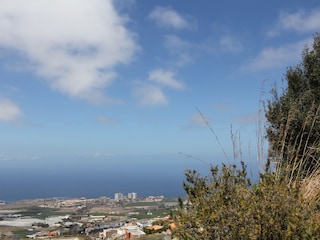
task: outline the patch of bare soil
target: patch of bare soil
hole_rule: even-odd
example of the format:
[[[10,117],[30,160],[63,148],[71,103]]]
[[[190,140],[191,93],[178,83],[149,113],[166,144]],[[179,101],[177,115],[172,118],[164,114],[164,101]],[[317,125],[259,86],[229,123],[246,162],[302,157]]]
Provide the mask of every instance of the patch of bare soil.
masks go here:
[[[7,226],[1,226],[0,224],[0,238],[10,237],[11,236],[13,231],[20,229],[19,227]],[[0,223],[1,225],[1,221]]]

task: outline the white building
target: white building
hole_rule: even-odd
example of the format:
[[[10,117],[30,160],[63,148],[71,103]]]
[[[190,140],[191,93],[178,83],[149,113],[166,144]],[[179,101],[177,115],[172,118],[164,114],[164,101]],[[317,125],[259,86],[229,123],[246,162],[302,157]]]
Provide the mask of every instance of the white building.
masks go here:
[[[119,201],[123,199],[124,197],[123,193],[115,193],[114,198],[116,201]]]
[[[138,196],[137,193],[131,192],[133,193],[128,193],[128,199],[132,200],[136,200]]]
[[[118,229],[117,234],[119,236],[125,236],[125,239],[129,239],[131,238],[135,239],[136,238],[140,238],[142,236],[146,235],[146,233],[139,229],[140,228],[136,225],[129,225],[122,227]]]

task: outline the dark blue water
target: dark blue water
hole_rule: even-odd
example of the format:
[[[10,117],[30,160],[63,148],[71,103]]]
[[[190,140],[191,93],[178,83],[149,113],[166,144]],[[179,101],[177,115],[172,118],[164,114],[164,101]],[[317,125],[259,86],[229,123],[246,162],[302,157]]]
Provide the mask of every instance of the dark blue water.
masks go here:
[[[184,192],[182,188],[182,178],[181,174],[173,175],[165,175],[147,173],[143,176],[136,174],[122,173],[115,171],[112,173],[106,171],[105,175],[92,173],[83,173],[79,174],[73,173],[46,173],[34,173],[27,176],[2,176],[0,186],[1,190],[0,199],[8,202],[23,199],[45,198],[54,197],[86,197],[90,198],[104,196],[113,197],[115,192],[122,192],[125,194],[129,192],[136,192],[139,196],[144,197],[151,195],[164,195],[170,197],[183,196]]]
[[[90,159],[80,158],[54,159],[48,158],[39,160],[26,164],[21,162],[19,163],[2,164],[0,171],[0,199],[9,202],[25,199],[60,197],[79,197],[96,198],[101,196],[114,197],[114,193],[119,192],[126,194],[130,192],[136,192],[141,197],[146,197],[150,195],[163,195],[166,197],[181,197],[186,196],[182,185],[185,178],[184,173],[185,169],[196,169],[204,174],[208,173],[209,167],[201,163],[182,158],[170,159],[163,157],[142,157],[118,158],[114,157],[105,159]]]

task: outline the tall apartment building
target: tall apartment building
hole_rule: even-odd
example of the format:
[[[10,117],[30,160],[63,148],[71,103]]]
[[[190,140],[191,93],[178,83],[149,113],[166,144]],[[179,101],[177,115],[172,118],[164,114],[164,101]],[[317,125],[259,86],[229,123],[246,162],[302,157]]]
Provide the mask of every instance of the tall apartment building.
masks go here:
[[[114,198],[116,201],[119,201],[123,199],[124,197],[123,193],[115,193]]]
[[[137,197],[137,193],[131,192],[133,193],[128,193],[128,199],[132,200],[136,200],[138,196]]]

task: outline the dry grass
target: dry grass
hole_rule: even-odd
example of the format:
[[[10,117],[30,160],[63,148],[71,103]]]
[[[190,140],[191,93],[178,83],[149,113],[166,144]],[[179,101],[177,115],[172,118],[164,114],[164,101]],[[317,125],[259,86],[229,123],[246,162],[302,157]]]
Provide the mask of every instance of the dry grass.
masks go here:
[[[319,157],[320,147],[320,140],[318,136],[315,140],[315,132],[319,131],[320,111],[320,107],[314,103],[310,105],[303,122],[299,126],[299,131],[292,131],[292,126],[297,126],[299,113],[299,109],[293,102],[288,112],[282,110],[281,105],[277,112],[281,117],[286,119],[286,121],[281,123],[278,130],[276,141],[270,143],[270,146],[276,146],[276,148],[269,148],[269,156],[273,156],[272,160],[275,164],[275,174],[278,179],[283,179],[289,184],[287,185],[299,186],[304,198],[308,201],[320,201],[320,161]]]
[[[316,202],[320,203],[320,169],[319,169],[316,171],[311,175],[307,177],[302,180],[300,186],[301,192],[304,198],[308,202],[312,202],[316,201]]]

